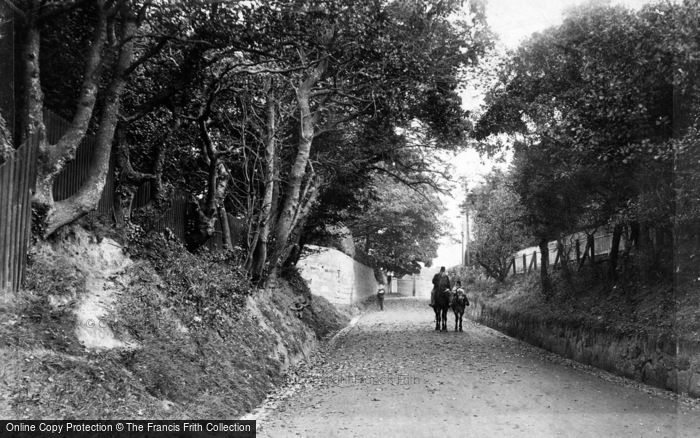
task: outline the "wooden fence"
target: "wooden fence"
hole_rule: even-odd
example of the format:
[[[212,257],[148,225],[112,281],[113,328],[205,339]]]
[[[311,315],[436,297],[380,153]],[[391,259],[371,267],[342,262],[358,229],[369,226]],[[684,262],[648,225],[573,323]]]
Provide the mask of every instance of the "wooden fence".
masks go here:
[[[548,242],[548,261],[550,266],[558,266],[564,258],[571,262],[581,263],[587,260],[593,261],[606,259],[609,255],[612,245],[612,233],[604,232],[602,233],[594,234],[593,239],[588,239],[585,233],[579,233],[569,236],[565,241],[565,246],[563,255],[557,248],[557,241]],[[509,270],[512,275],[529,273],[538,269],[538,264],[541,263],[540,252],[539,247],[530,247],[517,252],[511,260]],[[624,236],[622,236],[620,245],[626,245]]]
[[[28,249],[31,229],[31,194],[34,188],[36,167],[35,167],[38,145],[35,138],[17,149],[11,158],[0,166],[0,293],[5,294],[19,289],[24,278],[26,267],[26,254]]]

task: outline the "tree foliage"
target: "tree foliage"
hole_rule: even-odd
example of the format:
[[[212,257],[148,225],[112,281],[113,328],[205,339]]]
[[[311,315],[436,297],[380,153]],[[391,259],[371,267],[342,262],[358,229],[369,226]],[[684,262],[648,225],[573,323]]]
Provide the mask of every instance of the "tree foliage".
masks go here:
[[[427,196],[395,181],[386,176],[375,176],[368,192],[369,199],[361,214],[354,214],[349,218],[347,225],[354,239],[356,250],[363,253],[367,262],[371,265],[398,276],[419,273],[422,263],[428,266],[437,253],[439,239],[444,233],[440,220],[442,209],[435,193]]]
[[[231,217],[245,224],[242,236],[228,236],[231,227],[223,226],[225,246],[241,245],[247,255],[244,264],[253,280],[264,282],[298,251],[305,228],[333,218],[339,199],[347,200],[346,210],[359,212],[367,206],[366,194],[379,174],[429,197],[442,175],[424,155],[431,149],[454,149],[463,140],[467,125],[458,90],[462,68],[476,63],[490,43],[482,2],[443,1],[371,1],[279,0],[267,2],[156,2],[124,0],[102,0],[95,2],[49,2],[26,0],[14,2],[21,22],[15,27],[25,54],[22,87],[18,87],[23,136],[41,135],[39,182],[34,202],[46,206],[47,235],[95,208],[105,181],[110,155],[117,159],[115,220],[120,226],[134,218],[132,207],[138,187],[150,182],[154,198],[139,214],[154,223],[166,208],[169,191],[187,192],[193,212],[192,247],[200,246],[213,236],[217,222],[227,222]],[[55,203],[50,188],[58,172],[73,158],[78,144],[90,132],[99,138],[100,150],[88,183],[78,196]],[[54,109],[71,122],[71,128],[57,144],[48,144],[42,117],[43,108]],[[430,228],[427,217],[391,207],[413,220],[415,229]],[[397,256],[396,269],[413,269]]]
[[[644,236],[652,226],[657,230],[657,241],[669,241],[675,214],[679,182],[674,176],[674,163],[681,149],[677,139],[682,127],[697,123],[688,117],[696,103],[690,103],[690,96],[697,96],[697,81],[691,60],[696,58],[699,31],[697,26],[698,4],[687,0],[681,4],[659,4],[645,7],[636,12],[621,7],[585,6],[572,10],[562,25],[534,35],[512,54],[487,98],[486,109],[474,130],[484,152],[493,152],[489,135],[506,133],[514,137],[514,190],[519,194],[526,211],[526,221],[539,240],[559,239],[566,233],[610,225],[628,225],[629,231],[641,225]],[[688,104],[684,107],[677,106],[679,96]],[[633,234],[628,235],[630,240],[640,239]]]
[[[518,195],[509,187],[510,183],[505,175],[499,172],[494,172],[487,177],[487,181],[468,195],[470,199],[466,199],[466,204],[474,209],[474,242],[477,263],[493,278],[502,282],[507,277],[513,254],[529,244],[532,240],[524,218],[526,210],[522,204]]]

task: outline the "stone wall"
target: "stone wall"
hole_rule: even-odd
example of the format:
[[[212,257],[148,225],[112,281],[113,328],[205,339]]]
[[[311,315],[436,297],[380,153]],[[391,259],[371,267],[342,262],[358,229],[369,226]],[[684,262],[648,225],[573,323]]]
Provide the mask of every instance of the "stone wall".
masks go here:
[[[373,269],[362,264],[345,254],[335,249],[321,247],[309,244],[305,249],[307,252],[297,264],[302,276],[307,282],[313,294],[322,296],[334,304],[347,305],[357,303],[376,293],[378,285],[374,275]]]
[[[407,296],[416,296],[416,297],[429,299],[432,288],[432,273],[428,279],[427,274],[425,275],[413,275],[415,276],[408,275],[404,277],[396,279],[397,289],[397,293]]]
[[[548,321],[496,308],[491,308],[470,297],[472,304],[468,309],[468,316],[474,320],[509,335],[576,361],[594,366],[644,383],[700,398],[700,343],[675,338],[667,334],[632,334],[618,333],[602,328],[596,328],[564,321]]]

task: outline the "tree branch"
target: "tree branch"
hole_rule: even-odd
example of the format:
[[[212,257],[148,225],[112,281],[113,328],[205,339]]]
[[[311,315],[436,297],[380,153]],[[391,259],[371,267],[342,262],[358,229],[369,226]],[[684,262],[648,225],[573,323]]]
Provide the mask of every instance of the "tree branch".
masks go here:
[[[408,180],[396,173],[392,172],[385,168],[377,166],[372,166],[371,168],[388,175],[397,181],[403,184],[415,192],[436,208],[443,207],[441,202],[439,206],[435,204],[433,200],[428,197],[425,193],[417,188],[417,186],[427,186],[442,194],[449,195],[449,192],[439,187],[438,185],[431,181],[412,181]]]

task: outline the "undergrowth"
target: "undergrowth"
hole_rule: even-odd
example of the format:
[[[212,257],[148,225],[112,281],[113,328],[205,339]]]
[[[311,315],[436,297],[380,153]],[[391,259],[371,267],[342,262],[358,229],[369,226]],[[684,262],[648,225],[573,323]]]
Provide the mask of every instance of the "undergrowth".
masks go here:
[[[19,346],[30,348],[43,348],[47,345],[63,353],[74,353],[82,350],[73,332],[76,321],[74,310],[79,297],[85,290],[85,275],[61,258],[53,260],[35,260],[28,266],[25,284],[26,293],[14,299],[6,306],[0,307],[0,318],[4,322],[0,327],[0,347]]]
[[[470,271],[454,272],[467,286],[467,290],[482,303],[530,318],[545,321],[560,322],[625,333],[672,333],[690,339],[700,340],[700,318],[698,314],[698,298],[691,283],[675,284],[661,277],[650,278],[631,269],[614,280],[608,277],[603,265],[592,267],[586,266],[580,271],[573,271],[571,279],[567,279],[560,270],[553,270],[551,274],[554,293],[548,301],[542,294],[539,274],[535,272],[524,275],[510,276],[503,284]]]
[[[324,300],[317,296],[298,319],[289,307],[298,295],[310,295],[308,288],[296,271],[284,272],[292,286],[283,280],[277,290],[268,292],[262,300],[240,267],[242,254],[233,251],[218,253],[206,251],[191,255],[176,239],[155,233],[145,233],[136,227],[129,229],[121,243],[134,262],[118,280],[122,285],[112,316],[104,320],[118,338],[137,348],[89,352],[76,338],[74,310],[85,291],[85,274],[73,266],[69,259],[38,257],[31,265],[25,291],[8,305],[0,307],[0,352],[6,360],[0,370],[0,416],[16,418],[229,418],[239,416],[255,407],[283,377],[282,364],[288,358],[280,356],[278,341],[282,341],[291,355],[305,354],[310,337],[323,337],[348,323]],[[262,323],[246,306],[253,296],[257,296],[258,307],[266,322]]]

